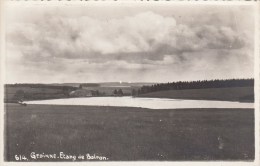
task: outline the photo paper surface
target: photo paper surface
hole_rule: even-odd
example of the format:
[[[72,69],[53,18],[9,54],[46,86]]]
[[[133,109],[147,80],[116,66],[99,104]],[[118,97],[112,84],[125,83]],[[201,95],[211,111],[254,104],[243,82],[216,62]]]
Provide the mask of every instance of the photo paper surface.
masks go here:
[[[193,2],[182,3],[174,2],[65,2],[14,2],[4,2],[3,47],[1,58],[2,71],[3,99],[2,107],[3,119],[3,163],[7,165],[16,164],[30,164],[35,165],[40,162],[47,164],[91,164],[100,163],[109,165],[115,162],[125,164],[133,163],[139,164],[155,163],[160,164],[208,164],[255,165],[259,164],[259,101],[259,48],[258,39],[259,33],[258,2],[235,3]]]

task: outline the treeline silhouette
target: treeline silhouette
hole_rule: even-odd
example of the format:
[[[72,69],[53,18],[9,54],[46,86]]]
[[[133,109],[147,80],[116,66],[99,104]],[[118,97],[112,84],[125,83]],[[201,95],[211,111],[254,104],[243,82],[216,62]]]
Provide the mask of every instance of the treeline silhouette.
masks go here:
[[[188,81],[183,81],[164,83],[155,84],[150,86],[143,86],[139,89],[132,92],[133,95],[137,95],[147,93],[159,91],[168,90],[175,90],[194,89],[198,89],[215,88],[219,88],[238,87],[247,87],[254,86],[254,79],[227,79],[219,80],[221,79],[216,79],[214,80],[208,80]]]

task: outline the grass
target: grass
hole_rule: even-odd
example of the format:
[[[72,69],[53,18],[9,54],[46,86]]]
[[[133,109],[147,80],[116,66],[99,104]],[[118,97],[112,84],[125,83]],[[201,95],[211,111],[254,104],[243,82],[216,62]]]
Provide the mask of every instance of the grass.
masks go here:
[[[254,159],[254,109],[191,109],[169,110],[152,110],[140,108],[114,107],[82,106],[63,106],[41,105],[33,105],[21,106],[17,104],[6,104],[5,125],[5,160],[10,161],[14,161],[14,154],[20,154],[25,155],[32,161],[29,156],[31,152],[43,153],[48,154],[63,152],[67,154],[84,154],[89,153],[108,157],[110,161],[118,161],[161,160],[173,161],[194,160],[245,160],[249,161]],[[52,161],[46,159],[42,161]]]
[[[201,89],[197,89],[177,90],[173,90],[163,91],[153,92],[145,94],[140,95],[139,97],[146,97],[163,98],[184,99],[206,100],[211,100],[232,101],[253,102],[254,100],[254,87],[232,87],[234,88],[228,87],[230,88],[217,88]]]
[[[5,89],[5,102],[10,103],[15,103],[21,98],[24,100],[35,100],[52,99],[63,98],[67,98],[72,97],[68,94],[73,90],[64,90],[57,88],[52,88],[56,86],[54,86],[51,88],[47,86],[48,87],[38,87],[32,88],[34,87],[19,86],[15,87],[11,86],[7,86]],[[91,90],[97,90],[101,93],[105,93],[105,96],[109,96],[113,95],[114,90],[117,89],[122,89],[124,95],[131,95],[132,89],[136,89],[139,87],[132,87],[128,86],[130,87],[89,87],[86,89]],[[24,93],[22,97],[18,97],[16,96],[18,91],[23,91],[23,93]]]
[[[22,98],[26,100],[35,100],[48,99],[63,98],[67,98],[68,96],[68,91],[64,91],[61,89],[56,89],[45,87],[47,88],[43,87],[39,88],[40,87],[35,88],[27,87],[6,87],[5,90],[5,102],[17,102],[18,99],[15,96],[18,91],[23,91],[24,93]]]

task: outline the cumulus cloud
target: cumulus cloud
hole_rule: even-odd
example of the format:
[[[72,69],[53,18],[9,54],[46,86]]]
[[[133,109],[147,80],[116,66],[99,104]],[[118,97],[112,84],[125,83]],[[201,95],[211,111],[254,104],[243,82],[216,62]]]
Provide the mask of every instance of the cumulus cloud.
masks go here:
[[[145,71],[148,76],[147,70],[153,70],[153,69],[178,72],[182,69],[201,70],[207,63],[214,71],[219,65],[219,61],[223,56],[223,50],[227,50],[224,57],[231,56],[225,61],[232,63],[236,57],[241,58],[249,64],[251,51],[246,52],[242,55],[236,54],[242,50],[247,50],[250,43],[250,38],[246,32],[238,32],[231,26],[224,25],[220,26],[215,26],[206,22],[195,25],[180,23],[173,16],[165,16],[149,11],[119,18],[101,19],[87,16],[75,17],[66,17],[51,15],[40,20],[23,23],[13,23],[7,25],[7,43],[8,55],[7,59],[12,67],[15,58],[23,59],[18,63],[21,65],[37,66],[43,69],[55,71],[65,71],[68,73],[86,73],[90,71],[97,74],[99,69],[114,72],[119,69],[124,70],[130,75],[134,75],[141,71]],[[126,70],[133,70],[132,73]],[[164,66],[159,69],[158,66]]]
[[[119,19],[101,20],[90,18],[86,16],[78,18],[50,17],[40,24],[36,23],[15,25],[9,30],[8,37],[8,41],[18,46],[26,57],[32,60],[42,59],[51,57],[66,58],[94,59],[101,57],[110,56],[107,58],[119,57],[123,59],[122,55],[129,56],[134,53],[138,54],[145,59],[163,59],[165,54],[180,54],[184,52],[196,51],[208,48],[213,49],[238,49],[245,46],[245,39],[235,32],[229,27],[216,27],[209,25],[203,25],[192,28],[186,25],[176,24],[174,17],[166,17],[150,12],[145,12],[131,17],[127,17]],[[136,56],[132,56],[132,59],[136,59]]]

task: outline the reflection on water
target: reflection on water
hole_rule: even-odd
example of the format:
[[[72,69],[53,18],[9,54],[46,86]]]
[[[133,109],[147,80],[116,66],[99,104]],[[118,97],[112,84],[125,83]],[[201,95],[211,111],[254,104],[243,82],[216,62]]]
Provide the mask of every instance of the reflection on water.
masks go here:
[[[152,98],[143,98],[121,97],[89,97],[87,98],[78,98],[56,99],[46,100],[28,101],[25,103],[30,104],[40,104],[63,105],[78,105],[101,106],[110,106],[133,107],[138,107],[154,109],[161,109],[194,108],[254,108],[254,104],[252,103],[244,103],[236,102],[222,101],[200,100],[186,100],[174,99]]]

